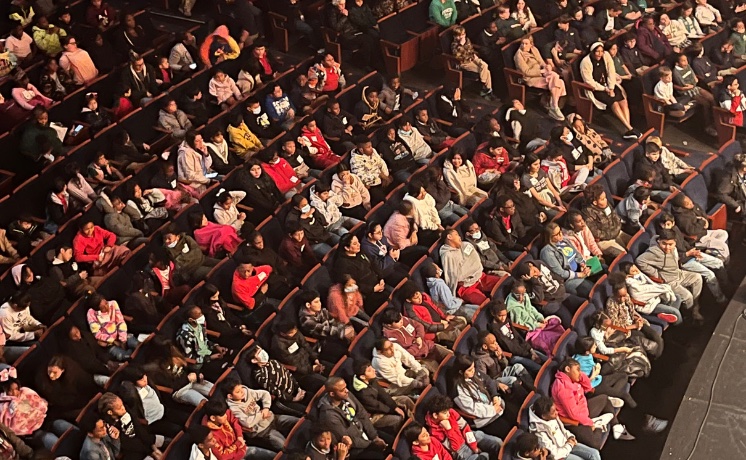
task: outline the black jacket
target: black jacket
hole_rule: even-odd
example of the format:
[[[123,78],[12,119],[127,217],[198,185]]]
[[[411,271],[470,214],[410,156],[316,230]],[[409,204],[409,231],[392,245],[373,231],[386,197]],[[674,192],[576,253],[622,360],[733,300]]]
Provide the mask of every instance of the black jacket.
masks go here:
[[[351,387],[352,393],[369,413],[373,415],[378,414],[396,414],[395,410],[398,406],[391,396],[381,387],[375,379],[370,382],[363,388],[357,389],[356,387],[364,383],[355,378]]]
[[[373,294],[373,289],[379,282],[382,278],[377,267],[373,264],[367,256],[361,252],[354,256],[348,256],[341,247],[338,251],[334,262],[333,271],[336,281],[343,282],[343,276],[348,274],[357,281],[360,291],[364,296]]]
[[[155,437],[133,412],[128,411],[126,415],[128,415],[129,422],[125,424],[122,419],[116,420],[111,416],[107,414],[101,414],[106,423],[118,429],[120,433],[121,452],[125,460],[141,460],[148,456],[153,450],[151,446],[155,443]]]
[[[249,111],[244,114],[244,121],[251,132],[261,139],[272,139],[278,135],[283,131],[282,128],[274,124],[265,110],[263,109],[259,114],[255,114]]]
[[[417,164],[409,147],[397,134],[393,141],[386,137],[376,146],[377,150],[386,163],[389,169],[394,172],[401,171],[407,171],[412,172],[417,169]]]
[[[285,228],[291,228],[292,225],[297,224],[304,230],[305,236],[309,241],[310,243],[315,244],[326,242],[330,240],[331,236],[330,232],[326,230],[327,223],[323,215],[319,212],[314,212],[310,218],[305,219],[301,217],[301,211],[295,208],[292,208],[287,215],[285,221]]]
[[[312,373],[313,364],[315,360],[319,358],[317,353],[308,343],[304,335],[298,330],[293,338],[289,338],[280,334],[273,334],[269,354],[283,364],[292,366],[296,368],[296,373],[300,375],[304,375]],[[289,351],[295,349],[295,351]]]
[[[678,206],[672,206],[672,213],[675,219],[676,225],[685,235],[695,236],[698,241],[707,234],[707,229],[705,226],[708,217],[704,210],[697,204],[694,202],[694,209],[688,209]]]
[[[151,65],[146,63],[144,66],[145,75],[142,79],[135,74],[131,66],[126,66],[122,72],[122,84],[131,89],[132,93],[130,99],[136,107],[140,105],[140,100],[145,97],[150,93],[152,98],[157,96],[160,92],[158,83],[156,81],[157,73],[155,68]]]
[[[517,356],[527,358],[531,357],[532,347],[524,338],[513,326],[508,318],[505,323],[498,323],[495,319],[487,324],[487,330],[495,336],[501,348],[505,351]]]
[[[347,111],[340,109],[339,115],[334,115],[326,110],[324,113],[321,122],[321,129],[325,136],[336,138],[340,138],[346,134],[345,130],[348,126],[357,124],[357,119]]]
[[[516,212],[511,218],[511,232],[507,230],[500,214],[495,210],[484,222],[483,228],[488,237],[492,238],[500,249],[504,251],[512,250],[515,251],[523,251],[525,246],[521,241],[526,234],[520,215]]]
[[[247,168],[242,168],[236,173],[235,186],[239,189],[244,191],[248,194],[245,199],[246,204],[267,215],[271,215],[274,211],[283,201],[283,197],[270,177],[264,172],[257,180],[250,174]]]

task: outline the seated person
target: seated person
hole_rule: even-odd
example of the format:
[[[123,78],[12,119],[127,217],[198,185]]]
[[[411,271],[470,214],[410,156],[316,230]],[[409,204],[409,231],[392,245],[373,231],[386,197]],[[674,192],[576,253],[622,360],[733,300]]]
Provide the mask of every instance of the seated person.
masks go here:
[[[549,115],[556,120],[561,121],[565,119],[559,107],[560,98],[566,95],[565,83],[562,79],[554,70],[553,64],[544,60],[541,56],[539,50],[534,46],[532,37],[528,36],[527,38],[523,38],[519,49],[514,56],[515,65],[518,70],[523,76],[525,83],[529,86],[548,90],[550,94]]]
[[[528,395],[528,391],[535,391],[534,378],[520,363],[510,364],[499,345],[495,336],[490,331],[480,331],[475,343],[470,352],[470,356],[474,359],[476,371],[492,379],[500,390],[510,394],[510,398],[520,403]]]
[[[723,89],[720,93],[719,102],[720,107],[728,111],[733,115],[729,122],[742,130],[744,127],[744,111],[746,111],[746,99],[740,89],[739,79],[734,76],[726,76],[722,85]]]
[[[157,448],[162,447],[165,439],[162,435],[152,435],[147,426],[132,410],[125,407],[121,398],[113,393],[107,391],[99,399],[97,403],[98,413],[102,415],[104,420],[110,428],[118,430],[120,435],[119,439],[122,448],[126,454],[125,458],[137,458],[150,455],[158,456],[162,452]]]
[[[263,390],[269,392],[272,398],[286,407],[294,407],[294,403],[302,403],[306,398],[307,393],[301,386],[291,371],[277,360],[270,358],[269,354],[255,342],[247,348],[242,358],[236,365],[236,370],[242,381],[252,381]]]
[[[127,246],[131,248],[136,248],[141,244],[150,242],[141,228],[144,228],[141,221],[138,219],[133,222],[132,216],[137,217],[137,212],[133,207],[129,207],[119,196],[113,196],[107,204],[107,198],[104,194],[97,204],[105,214],[104,219],[104,226],[111,231],[117,236],[116,243],[123,246]]]
[[[172,135],[177,140],[183,140],[186,134],[194,125],[185,112],[179,109],[175,100],[171,98],[166,98],[160,111],[158,117],[158,127]]]
[[[418,423],[414,422],[406,427],[402,434],[411,447],[410,450],[413,457],[420,459],[437,459],[452,460],[451,454],[446,450],[441,442],[431,437],[427,429]]]
[[[270,118],[269,114],[262,106],[259,100],[254,96],[247,98],[246,107],[246,112],[244,115],[244,120],[250,131],[258,136],[260,139],[269,141],[284,131],[275,121]]]
[[[653,64],[661,61],[667,58],[674,52],[679,52],[684,51],[677,47],[674,49],[665,36],[655,24],[655,18],[651,16],[647,16],[641,20],[637,30],[637,45],[643,55],[647,58],[649,63]]]
[[[83,219],[80,224],[79,230],[73,239],[73,249],[75,261],[79,263],[83,263],[92,267],[94,276],[102,276],[123,263],[125,258],[130,254],[130,250],[125,247],[116,244],[117,238],[115,234],[96,225],[89,219]]]
[[[22,132],[19,147],[20,153],[36,162],[43,157],[50,161],[64,153],[64,148],[59,138],[56,130],[49,125],[49,116],[47,110],[41,106],[37,106],[32,111],[32,121],[26,125]],[[45,138],[48,142],[44,144],[39,143],[39,137]],[[44,149],[39,148],[41,145],[45,145]]]
[[[274,123],[280,126],[285,130],[291,129],[295,123],[295,115],[296,117],[295,107],[290,99],[279,84],[273,84],[271,93],[267,94],[264,105],[267,112]]]
[[[50,237],[48,233],[44,232],[41,225],[37,224],[33,218],[27,215],[22,214],[17,219],[12,221],[8,227],[7,236],[14,246],[20,257],[27,257],[30,253],[32,249],[42,242],[45,238]],[[63,189],[66,187],[63,181],[60,181]],[[55,179],[55,187],[59,184]],[[63,212],[61,218],[65,217]],[[67,192],[62,192],[63,196]]]
[[[556,223],[552,222],[547,225],[544,234],[544,239],[547,243],[541,250],[541,259],[553,273],[557,274],[563,279],[568,292],[586,298],[595,284],[588,278],[592,276],[591,269],[572,244],[564,235],[560,227]]]
[[[115,427],[108,425],[101,416],[96,414],[84,420],[80,427],[85,431],[86,435],[79,455],[82,460],[90,460],[102,458],[115,458],[119,455],[121,447],[119,430]]]
[[[7,301],[0,306],[0,327],[6,339],[15,342],[25,343],[28,342],[37,342],[46,330],[46,326],[44,325],[31,315],[30,307],[31,303],[31,297],[23,293],[17,293]]]
[[[175,264],[175,271],[172,275],[177,278],[179,284],[197,283],[205,278],[210,271],[218,262],[218,260],[205,256],[197,242],[191,237],[184,233],[178,231],[177,227],[173,224],[164,230],[163,235],[164,246],[170,255]]]
[[[117,168],[113,166],[102,152],[98,152],[94,158],[94,161],[89,164],[87,170],[88,181],[95,187],[100,189],[104,186],[115,186],[125,178]]]
[[[51,258],[51,267],[49,270],[49,277],[56,280],[64,287],[68,294],[78,298],[86,293],[93,292],[96,286],[99,282],[100,278],[89,275],[87,271],[77,264],[73,259],[73,250],[71,246],[67,245],[60,245],[56,251],[53,250],[47,253],[47,258]]]
[[[510,363],[521,363],[532,375],[536,375],[548,357],[540,351],[533,348],[518,331],[514,329],[512,321],[509,317],[508,311],[504,302],[499,300],[494,300],[487,305],[489,322],[487,324],[487,330],[495,336],[500,347],[511,354]]]
[[[327,366],[320,361],[320,353],[318,347],[312,347],[303,334],[298,329],[294,321],[281,321],[275,325],[271,343],[271,352],[273,357],[287,369],[292,369],[294,377],[298,379],[300,386],[309,394],[315,394],[323,385],[324,377]]]
[[[630,408],[636,408],[637,404],[628,391],[628,383],[629,379],[627,373],[620,371],[613,372],[607,371],[604,376],[601,373],[601,363],[595,360],[594,355],[598,348],[593,337],[581,337],[577,339],[575,346],[576,352],[573,357],[580,365],[581,371],[588,376],[594,389],[594,394],[603,394],[620,399]]]
[[[206,317],[198,306],[193,306],[185,312],[185,321],[181,326],[176,334],[176,342],[186,358],[192,359],[196,362],[190,365],[190,369],[199,372],[203,372],[209,376],[218,373],[222,368],[223,360],[229,350],[208,340],[207,333]]]
[[[179,99],[178,104],[179,109],[187,116],[190,126],[182,128],[186,130],[193,126],[200,126],[204,124],[208,121],[210,114],[205,103],[202,92],[200,90],[197,86],[189,86],[184,93],[184,95]]]
[[[355,141],[357,146],[350,153],[350,169],[352,174],[359,178],[367,189],[371,196],[371,202],[374,204],[384,201],[391,184],[392,180],[389,170],[386,164],[372,145],[371,140],[364,136],[358,136]]]
[[[480,305],[498,282],[500,278],[485,272],[479,255],[472,244],[463,240],[456,229],[448,229],[443,232],[439,252],[443,266],[444,278],[451,291],[456,294],[466,302],[471,304]]]
[[[332,177],[331,190],[341,196],[343,200],[341,207],[341,212],[345,215],[359,220],[363,220],[368,211],[372,208],[370,193],[359,177],[351,173],[349,167],[343,163],[339,163],[336,167],[336,173]]]
[[[381,338],[376,341],[373,351],[372,365],[378,376],[390,384],[386,391],[393,396],[412,394],[422,390],[430,383],[429,371],[424,367],[410,354],[397,343]]]
[[[403,304],[404,314],[410,319],[421,324],[425,330],[425,334],[424,339],[435,341],[439,343],[448,342],[453,342],[465,327],[467,323],[466,319],[460,316],[449,315],[445,314],[441,308],[433,302],[429,295],[420,291],[416,285],[412,282],[408,280],[398,291],[400,297]]]
[[[425,279],[427,285],[427,289],[432,297],[433,302],[438,305],[442,305],[446,313],[450,315],[459,316],[469,320],[473,318],[479,307],[476,305],[464,303],[464,300],[454,295],[446,283],[442,278],[443,270],[434,263],[422,267],[422,274]]]
[[[226,75],[224,71],[220,69],[214,69],[212,73],[213,76],[209,82],[208,89],[210,95],[214,97],[217,104],[224,110],[236,104],[241,98],[241,93],[234,80],[230,76]]]
[[[220,175],[224,176],[232,171],[242,165],[242,161],[234,152],[229,149],[228,143],[225,138],[224,133],[219,129],[212,129],[205,133],[204,138],[208,141],[204,144],[209,154],[212,161],[211,168]]]
[[[303,292],[300,299],[301,303],[298,322],[300,330],[307,336],[322,341],[321,349],[324,351],[323,355],[331,358],[333,354],[326,351],[327,345],[330,348],[342,349],[341,354],[345,353],[347,346],[355,336],[355,329],[350,325],[345,325],[333,318],[328,310],[323,308],[319,293],[315,291],[310,290]],[[345,345],[341,347],[337,346],[340,341]]]
[[[239,305],[250,310],[261,306],[268,301],[267,293],[269,289],[268,280],[272,273],[272,268],[268,266],[260,266],[254,267],[252,263],[247,261],[238,265],[234,272],[231,286],[233,297]]]
[[[384,431],[391,435],[396,435],[408,417],[407,413],[412,413],[414,409],[414,401],[409,395],[391,396],[378,382],[375,369],[369,361],[362,361],[355,364],[353,371],[352,392],[371,416],[372,423],[376,429]]]
[[[340,237],[348,232],[361,222],[360,220],[343,215],[339,209],[344,203],[344,199],[342,195],[335,193],[327,183],[318,181],[310,188],[310,204],[325,220],[327,224],[325,228],[327,231],[335,234]]]
[[[646,354],[652,359],[657,359],[661,354],[664,348],[662,338],[636,310],[631,298],[627,291],[626,282],[622,281],[617,278],[613,278],[611,283],[612,287],[612,294],[607,300],[605,306],[605,311],[611,321],[611,325],[615,328],[625,331],[632,336],[642,336],[656,344],[654,346],[646,347]]]
[[[260,140],[254,133],[250,131],[240,113],[236,113],[230,116],[227,131],[230,147],[237,155],[245,161],[265,147]]]
[[[273,452],[257,447],[251,447],[251,451],[249,454],[243,435],[243,430],[238,420],[228,406],[224,398],[214,397],[207,402],[204,406],[204,415],[200,423],[209,429],[213,440],[210,450],[214,457],[221,460],[249,458],[249,455],[260,455],[263,453],[270,457]]]
[[[432,148],[425,139],[419,129],[414,129],[410,120],[406,117],[401,117],[397,122],[397,129],[396,133],[398,137],[412,154],[416,162],[421,165],[429,163],[430,159],[434,153]]]
[[[86,96],[86,105],[82,108],[81,117],[81,121],[88,124],[91,134],[94,135],[111,124],[108,114],[99,107],[97,97],[98,97],[97,93],[88,93]]]
[[[506,418],[501,418],[506,408],[506,401],[499,395],[500,391],[492,379],[477,371],[475,367],[475,362],[469,355],[457,354],[450,372],[448,393],[454,395],[454,402],[459,409],[474,417],[474,426],[491,432],[504,433],[510,430],[511,423],[506,421]],[[510,404],[511,413],[519,408],[514,404]]]
[[[236,379],[228,379],[221,386],[221,392],[225,395],[227,405],[238,421],[244,435],[251,443],[262,442],[268,444],[273,452],[281,452],[284,446],[286,436],[299,419],[289,415],[278,415],[273,413],[270,408],[272,403],[270,393],[264,390],[254,390],[249,388]]]
[[[286,225],[287,233],[281,242],[277,252],[288,264],[288,268],[294,278],[300,279],[318,264],[319,260],[315,254],[311,242],[305,237],[305,231],[299,222],[290,222]]]
[[[129,359],[132,353],[139,343],[133,335],[128,333],[128,326],[124,319],[117,301],[109,301],[99,294],[92,294],[86,302],[88,307],[87,316],[87,321],[91,332],[100,346],[108,350],[109,355],[116,361],[124,361]]]

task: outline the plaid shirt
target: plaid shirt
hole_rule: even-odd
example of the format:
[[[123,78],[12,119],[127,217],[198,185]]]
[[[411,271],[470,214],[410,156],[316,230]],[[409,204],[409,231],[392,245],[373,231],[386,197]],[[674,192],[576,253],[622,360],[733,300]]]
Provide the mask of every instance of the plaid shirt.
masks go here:
[[[462,44],[455,40],[452,43],[451,50],[453,55],[454,55],[461,65],[474,61],[477,56],[470,41],[468,36],[463,44]]]

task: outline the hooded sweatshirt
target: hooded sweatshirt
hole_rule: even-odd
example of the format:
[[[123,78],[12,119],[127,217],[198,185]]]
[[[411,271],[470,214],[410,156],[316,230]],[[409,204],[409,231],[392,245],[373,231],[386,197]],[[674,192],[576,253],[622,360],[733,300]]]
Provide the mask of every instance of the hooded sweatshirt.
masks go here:
[[[216,444],[212,451],[213,455],[219,460],[243,460],[246,454],[246,446],[239,447],[238,439],[242,434],[241,425],[230,409],[226,411],[227,419],[225,425],[218,425],[210,421],[206,414],[202,419],[201,424],[207,426],[211,431],[215,439]]]
[[[589,411],[586,398],[585,393],[592,391],[592,386],[587,375],[580,373],[580,382],[573,382],[565,372],[557,371],[554,382],[551,389],[551,396],[555,403],[558,412],[560,416],[572,419],[578,421],[581,425],[588,426],[592,426],[593,422],[589,416]]]
[[[428,158],[433,154],[433,151],[429,144],[428,145],[421,133],[414,127],[408,131],[400,129],[397,130],[398,137],[406,144],[413,155],[415,160],[420,160]]]
[[[313,208],[322,215],[327,223],[327,228],[342,218],[342,215],[338,207],[344,203],[343,197],[332,190],[330,190],[328,199],[324,201],[319,197],[315,190],[315,186],[312,186],[310,190],[310,203]]]
[[[269,175],[275,183],[279,191],[284,194],[288,192],[299,185],[301,182],[297,176],[295,171],[285,158],[278,157],[277,163],[266,162],[262,163],[261,166],[265,173]]]
[[[380,100],[373,104],[366,97],[366,92],[370,86],[366,86],[362,88],[361,101],[356,104],[354,114],[359,121],[360,124],[363,129],[369,129],[382,120],[379,111]]]
[[[227,100],[232,96],[237,100],[241,98],[241,92],[237,86],[235,80],[229,76],[226,75],[222,83],[213,77],[209,82],[208,88],[209,92],[212,96],[216,97],[218,104],[221,104]]]
[[[317,406],[318,410],[318,418],[319,422],[329,427],[335,439],[341,439],[345,436],[349,436],[352,441],[352,448],[359,449],[365,449],[371,445],[373,439],[378,438],[378,433],[370,419],[370,415],[361,404],[353,395],[349,394],[346,400],[342,401],[339,406],[334,405],[328,394],[324,394],[319,401]]]
[[[648,250],[639,256],[635,262],[641,271],[650,277],[662,278],[666,283],[671,284],[678,283],[681,279],[681,270],[679,267],[679,256],[677,251],[674,251],[670,254],[665,254],[659,246],[657,242],[657,237],[654,237],[650,242]]]
[[[559,419],[545,420],[536,415],[532,409],[529,409],[529,431],[538,436],[541,447],[546,448],[555,459],[564,459],[572,452],[573,445],[567,442],[575,436],[567,430]]]
[[[394,353],[392,357],[387,357],[380,353],[374,347],[373,352],[372,365],[378,376],[399,387],[405,387],[413,382],[414,379],[406,375],[406,370],[411,370],[418,373],[422,368],[421,364],[408,352],[397,343],[393,343]]]
[[[426,193],[424,199],[419,199],[407,193],[404,198],[404,200],[409,201],[413,204],[415,221],[421,230],[437,230],[441,224],[441,220],[436,207],[436,202],[432,195]]]
[[[262,414],[262,409],[269,409],[272,401],[270,393],[264,390],[254,390],[243,385],[245,396],[243,400],[237,401],[227,397],[226,401],[227,405],[241,426],[244,433],[251,437],[256,437],[269,428],[274,420],[274,415],[270,410],[270,416],[265,419]]]
[[[420,460],[452,460],[452,456],[450,454],[438,440],[431,438],[431,440],[427,450],[425,450],[419,445],[412,445],[411,450],[412,455]]]
[[[351,173],[358,177],[366,187],[373,187],[381,184],[381,175],[388,176],[389,170],[386,164],[374,148],[370,156],[358,151],[360,150],[356,148],[351,151],[351,156],[350,163]]]
[[[343,198],[343,202],[349,205],[345,207],[351,208],[366,203],[370,203],[370,196],[369,192],[361,180],[355,174],[351,174],[352,182],[349,184],[339,178],[338,174],[334,174],[332,180],[331,189]]]
[[[455,295],[454,294],[446,283],[442,278],[427,278],[426,281],[428,290],[434,302],[444,306],[447,313],[454,314],[463,304],[463,300]]]
[[[399,345],[417,359],[423,359],[427,357],[435,346],[434,341],[425,339],[425,330],[422,324],[406,317],[402,317],[403,325],[399,328],[394,328],[393,325],[384,325],[382,329],[383,336],[391,342]],[[422,338],[421,346],[415,343],[415,338]]]
[[[453,165],[449,159],[444,162],[443,173],[444,179],[449,186],[455,189],[458,195],[458,203],[462,205],[473,204],[480,198],[485,197],[486,193],[477,188],[477,176],[474,165],[468,160],[457,169]]]
[[[442,245],[439,252],[443,267],[443,277],[454,295],[461,284],[465,287],[470,287],[479,281],[483,274],[483,268],[478,251],[470,242],[463,241],[460,248],[455,248],[447,244]]]
[[[476,439],[470,427],[464,418],[459,415],[454,409],[449,409],[449,415],[450,429],[445,429],[441,423],[435,420],[431,414],[425,414],[425,423],[432,438],[437,440],[447,449],[451,452],[457,452],[465,443],[475,453],[478,448]]]

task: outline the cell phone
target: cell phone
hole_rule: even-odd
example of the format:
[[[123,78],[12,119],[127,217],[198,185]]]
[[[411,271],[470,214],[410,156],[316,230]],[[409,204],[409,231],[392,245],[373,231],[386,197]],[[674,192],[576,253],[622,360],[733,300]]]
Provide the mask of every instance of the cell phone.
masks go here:
[[[216,172],[211,172],[213,173],[208,173],[205,175],[206,177],[211,179],[216,177],[219,174]]]
[[[73,129],[71,133],[72,136],[75,136],[80,133],[80,132],[83,128],[83,126],[81,125],[76,125]]]

